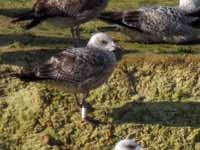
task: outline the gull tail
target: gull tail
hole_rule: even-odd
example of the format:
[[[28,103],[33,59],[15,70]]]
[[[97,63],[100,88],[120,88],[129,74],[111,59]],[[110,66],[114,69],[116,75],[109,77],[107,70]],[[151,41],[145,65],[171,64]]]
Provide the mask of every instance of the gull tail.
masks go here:
[[[111,23],[117,24],[121,24],[123,15],[123,12],[105,12],[101,13],[98,17],[98,19],[99,19],[106,22]]]
[[[140,28],[140,25],[137,24],[139,24],[139,20],[141,13],[140,11],[124,11],[119,12],[104,12],[99,15],[98,19],[99,19],[108,23],[115,24],[131,29],[133,29],[138,31],[143,32]]]
[[[31,10],[31,11],[25,13],[20,15],[17,19],[10,21],[13,23],[15,23],[23,21],[32,20],[32,21],[23,27],[24,29],[29,30],[36,26],[44,20],[47,18],[43,17],[35,17],[34,11]]]
[[[2,73],[1,72],[0,79],[9,77],[13,77],[18,78],[23,81],[28,82],[36,82],[41,80],[45,80],[43,79],[42,79],[36,76],[34,72],[32,71],[23,71],[20,73],[13,72],[7,73]]]
[[[37,18],[33,20],[28,24],[24,26],[24,29],[29,30],[41,23],[44,19],[45,18]]]
[[[26,12],[20,15],[18,18],[11,21],[12,23],[16,23],[22,21],[31,20],[35,18],[34,16],[34,12],[32,11],[33,10]]]

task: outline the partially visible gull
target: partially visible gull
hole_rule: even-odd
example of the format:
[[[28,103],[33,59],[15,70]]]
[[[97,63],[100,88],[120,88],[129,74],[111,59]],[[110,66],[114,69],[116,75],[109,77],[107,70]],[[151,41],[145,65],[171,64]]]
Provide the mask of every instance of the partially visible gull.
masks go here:
[[[108,0],[37,0],[32,9],[32,10],[19,16],[20,17],[15,20],[13,20],[13,22],[17,22],[27,20],[32,20],[31,23],[30,23],[25,26],[25,29],[30,29],[37,25],[43,21],[47,20],[51,22],[57,26],[66,27],[70,27],[71,29],[72,36],[76,43],[76,46],[78,46],[80,41],[80,36],[79,25],[81,24],[89,21],[96,17],[106,6],[108,2]]]
[[[130,36],[133,41],[148,43],[177,43],[175,44],[183,43],[187,43],[196,41],[200,41],[200,30],[197,28],[200,24],[200,18],[199,11],[197,11],[190,13],[174,7],[151,6],[146,6],[136,10],[132,10],[117,12],[103,12],[98,18],[109,23],[116,24],[118,25],[118,29],[123,32]]]
[[[180,0],[179,3],[179,8],[187,12],[192,12],[196,10],[200,9],[200,0]]]
[[[126,140],[122,140],[118,142],[115,146],[114,150],[144,150],[140,145],[133,140],[129,139],[124,139]]]
[[[89,94],[90,90],[94,89],[102,85],[110,76],[114,70],[117,62],[116,55],[119,55],[121,53],[121,49],[114,43],[111,37],[103,33],[95,33],[90,39],[86,47],[78,48],[69,48],[64,51],[60,53],[56,56],[41,64],[33,67],[33,69],[29,70],[25,70],[20,73],[15,73],[7,75],[4,75],[4,77],[8,76],[12,76],[17,77],[24,81],[31,82],[48,81],[46,82],[52,84],[59,89],[74,93],[76,102],[82,109],[82,120],[90,122],[96,124],[97,122],[87,116],[87,105],[85,100]],[[77,94],[81,92],[83,97],[82,102],[80,105]]]

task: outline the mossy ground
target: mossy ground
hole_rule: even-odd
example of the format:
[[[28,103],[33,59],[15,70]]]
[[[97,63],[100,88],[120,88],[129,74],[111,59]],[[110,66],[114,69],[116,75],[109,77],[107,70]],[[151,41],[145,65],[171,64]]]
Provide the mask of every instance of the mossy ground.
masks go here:
[[[180,45],[158,44],[149,45],[127,42],[125,35],[109,32],[119,44],[126,49],[132,50],[132,54],[126,55],[119,64],[109,81],[99,88],[91,92],[88,101],[96,110],[90,115],[104,123],[97,127],[80,122],[80,111],[75,105],[74,97],[69,93],[64,93],[44,84],[38,83],[25,83],[15,78],[6,78],[0,80],[0,150],[12,150],[17,149],[30,150],[43,149],[92,150],[111,150],[116,142],[125,138],[135,138],[142,146],[152,150],[200,150],[200,81],[199,77],[200,59],[199,53],[200,45]],[[29,67],[39,61],[43,61],[67,47],[72,46],[71,36],[68,29],[62,29],[54,27],[46,22],[30,31],[24,31],[21,27],[25,23],[15,24],[9,23],[15,15],[31,7],[32,2],[27,0],[0,0],[0,72],[4,72],[18,71],[23,67]],[[118,9],[136,8],[142,5],[147,4],[177,5],[179,3],[174,0],[167,1],[157,0],[137,0],[133,1],[129,0],[111,0],[108,9],[120,10]],[[82,26],[82,35],[83,39],[82,44],[84,45],[93,32],[96,32],[96,28],[105,24],[96,20],[88,23]]]

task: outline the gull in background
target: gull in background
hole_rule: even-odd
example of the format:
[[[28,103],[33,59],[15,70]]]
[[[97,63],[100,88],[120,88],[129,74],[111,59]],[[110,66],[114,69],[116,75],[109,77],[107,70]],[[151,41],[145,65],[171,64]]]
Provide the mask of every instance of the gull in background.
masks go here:
[[[118,142],[115,146],[114,150],[146,150],[144,149],[137,143],[133,140],[129,139],[124,139],[126,140],[122,140]]]
[[[200,22],[200,10],[195,10],[189,13],[181,9],[175,7],[153,6],[147,6],[134,10],[130,10],[118,12],[104,12],[98,17],[103,21],[114,24],[117,24],[117,28],[113,27],[115,31],[116,29],[125,33],[130,37],[132,41],[147,43],[176,43],[174,44],[187,43],[196,41],[200,41],[200,28],[199,30]],[[108,29],[110,28],[104,27],[104,32],[106,28]]]
[[[108,0],[37,0],[33,7],[31,11],[25,13],[20,15],[18,18],[12,21],[13,23],[21,21],[30,20],[32,21],[23,28],[28,29],[30,29],[36,26],[42,22],[46,20],[56,25],[56,26],[65,27],[70,27],[71,29],[72,36],[74,43],[75,41],[75,46],[79,46],[80,38],[80,30],[79,28],[80,24],[86,23],[87,22],[93,19],[107,6]]]
[[[200,0],[180,0],[179,3],[179,8],[189,13],[194,11],[200,9]]]
[[[82,109],[82,113],[81,115],[83,120],[95,124],[99,123],[98,122],[87,116],[87,112],[88,104],[86,103],[86,99],[89,94],[90,90],[92,90],[100,86],[105,82],[106,82],[114,70],[116,66],[117,61],[116,56],[121,54],[121,49],[113,41],[111,37],[103,33],[95,33],[90,39],[86,47],[78,48],[69,48],[64,51],[60,53],[56,56],[51,58],[47,61],[41,64],[37,65],[32,69],[28,70],[24,70],[20,73],[14,73],[2,75],[0,76],[4,78],[8,76],[17,77],[23,81],[30,82],[36,82],[45,81],[56,87],[61,90],[74,93],[76,102]],[[77,94],[82,94],[83,98],[82,99],[82,103],[80,104]]]

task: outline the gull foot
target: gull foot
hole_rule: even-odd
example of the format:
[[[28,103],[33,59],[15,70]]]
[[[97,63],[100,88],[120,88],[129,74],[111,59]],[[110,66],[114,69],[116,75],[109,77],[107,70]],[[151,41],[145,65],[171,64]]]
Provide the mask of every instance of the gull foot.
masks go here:
[[[89,123],[95,126],[99,126],[100,125],[100,121],[93,119],[89,117],[87,117],[83,119],[84,122]]]

